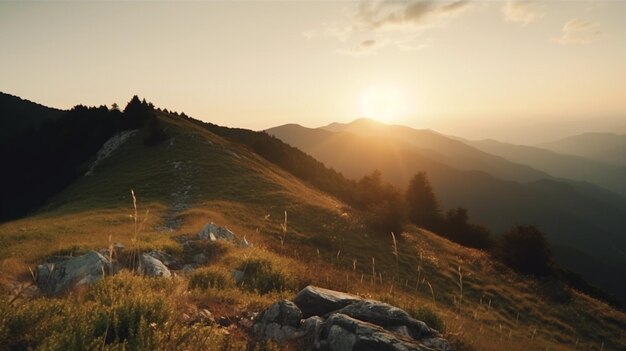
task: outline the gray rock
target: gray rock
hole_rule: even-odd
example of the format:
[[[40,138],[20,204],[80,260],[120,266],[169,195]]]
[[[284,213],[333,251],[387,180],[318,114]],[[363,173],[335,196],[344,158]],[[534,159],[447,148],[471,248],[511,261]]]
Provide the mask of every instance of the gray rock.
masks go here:
[[[200,253],[193,256],[193,262],[196,264],[204,264],[208,262],[208,259],[205,254],[201,253]]]
[[[244,272],[239,270],[233,270],[235,269],[231,270],[231,275],[234,280],[236,284],[240,284],[243,281],[244,277]]]
[[[317,315],[318,316],[322,316],[342,308],[354,302],[363,300],[360,297],[353,295],[335,291],[312,286],[308,286],[300,291],[293,300],[303,313],[304,317],[306,318]]]
[[[299,331],[302,313],[293,302],[286,300],[280,300],[272,305],[259,316],[253,328],[254,334],[259,338],[267,340],[272,340],[282,346],[294,339],[301,337],[303,333]]]
[[[194,270],[193,266],[189,264],[187,264],[183,266],[182,271],[183,273],[188,274],[193,272]]]
[[[329,316],[326,322],[326,327],[322,334],[326,339],[326,349],[333,351],[419,351],[433,350],[420,342],[404,336],[393,333],[379,326],[352,318],[346,315],[340,313],[336,313]]]
[[[39,288],[44,294],[53,295],[58,295],[63,294],[78,286],[95,283],[102,278],[104,274],[109,274],[111,267],[111,263],[105,256],[95,251],[90,251],[84,255],[66,259],[52,263],[45,263],[37,267],[37,284]]]
[[[421,339],[433,337],[440,333],[429,327],[423,322],[412,318],[408,313],[403,310],[388,304],[372,300],[361,300],[353,303],[336,311],[336,313],[340,313],[359,320],[381,326],[386,329],[400,332],[406,334],[414,339]]]
[[[177,261],[174,257],[168,254],[161,251],[152,251],[146,254],[160,261],[167,267],[170,269],[179,269],[180,267],[179,263]]]
[[[302,321],[300,329],[302,333],[301,340],[301,344],[305,351],[313,350],[320,347],[319,336],[324,327],[324,321],[321,317],[317,316],[313,316],[306,319]]]
[[[167,267],[159,260],[148,254],[142,254],[141,259],[140,265],[140,269],[146,276],[159,277],[171,277],[171,273]]]
[[[215,241],[219,239],[230,241],[236,240],[236,236],[233,232],[226,228],[220,227],[211,222],[211,223],[206,224],[200,232],[198,232],[198,237],[203,240],[210,239],[211,241]]]
[[[300,327],[302,317],[302,313],[298,307],[293,302],[286,300],[280,300],[272,305],[266,310],[263,313],[258,319],[258,323],[276,323],[297,328]]]

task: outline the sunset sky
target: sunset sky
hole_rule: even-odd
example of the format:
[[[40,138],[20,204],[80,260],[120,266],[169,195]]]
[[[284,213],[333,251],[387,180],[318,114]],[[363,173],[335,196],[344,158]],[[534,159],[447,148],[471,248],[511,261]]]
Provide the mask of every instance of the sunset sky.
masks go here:
[[[521,143],[535,143],[585,131],[626,131],[626,1],[549,1],[541,2],[499,1],[337,2],[178,2],[0,2],[0,91],[62,109],[81,103],[92,105],[124,103],[135,93],[160,106],[186,113],[197,118],[228,126],[263,129],[288,122],[313,127],[365,117],[472,138],[491,138]]]

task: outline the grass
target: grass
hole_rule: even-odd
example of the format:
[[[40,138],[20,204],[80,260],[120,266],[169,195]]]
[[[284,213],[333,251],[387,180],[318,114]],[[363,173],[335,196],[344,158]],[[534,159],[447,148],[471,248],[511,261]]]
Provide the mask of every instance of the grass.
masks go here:
[[[193,320],[198,310],[207,308],[214,316],[236,321],[240,316],[259,311],[280,298],[291,298],[303,285],[312,284],[391,302],[442,331],[462,350],[566,350],[573,349],[618,350],[626,348],[626,315],[575,291],[569,300],[550,299],[542,282],[515,275],[478,250],[464,248],[429,232],[412,227],[403,234],[376,233],[367,229],[357,214],[333,198],[315,190],[246,150],[187,122],[163,117],[170,139],[149,149],[142,145],[141,131],[95,169],[94,176],[84,177],[50,202],[45,209],[25,219],[0,224],[0,278],[4,290],[0,304],[0,349],[75,349],[79,343],[103,349],[145,349],[157,345],[164,349],[241,349],[247,335],[247,327],[236,324],[227,330]],[[202,252],[209,262],[192,273],[167,280],[148,279],[127,273],[108,278],[92,287],[62,299],[30,297],[27,290],[15,299],[16,285],[33,281],[29,270],[48,256],[63,254],[77,255],[91,249],[106,248],[117,241],[140,252],[154,249],[163,250],[187,260]],[[186,249],[176,240],[179,235],[193,236],[209,221],[228,227],[241,238],[245,236],[254,248],[247,249],[228,244],[208,244]],[[230,271],[238,268],[246,273],[244,284],[234,284]],[[67,335],[64,326],[71,322],[77,328]],[[137,194],[135,210],[129,188]]]

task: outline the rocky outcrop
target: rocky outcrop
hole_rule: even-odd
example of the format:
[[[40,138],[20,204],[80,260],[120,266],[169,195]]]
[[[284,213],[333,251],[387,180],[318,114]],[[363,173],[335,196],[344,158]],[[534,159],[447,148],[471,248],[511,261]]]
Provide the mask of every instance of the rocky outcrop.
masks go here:
[[[140,271],[147,276],[156,277],[171,277],[171,273],[165,264],[158,259],[149,254],[142,254],[140,264]]]
[[[41,292],[48,295],[61,295],[79,286],[94,283],[101,279],[105,274],[109,274],[111,269],[111,263],[105,256],[95,251],[91,251],[81,256],[62,258],[53,262],[45,263],[38,266],[36,270],[36,276],[37,284]]]
[[[204,226],[200,232],[198,232],[198,237],[204,240],[208,239],[212,241],[216,241],[216,240],[220,239],[228,241],[235,241],[236,237],[234,233],[228,229],[218,226],[212,222],[210,222]]]
[[[418,351],[426,350],[451,351],[450,345],[437,330],[431,328],[424,323],[411,317],[406,311],[379,301],[363,299],[357,296],[312,286],[308,286],[297,294],[293,301],[283,300],[277,302],[259,315],[253,328],[254,335],[259,339],[272,340],[281,345],[292,344],[303,350],[336,351]]]
[[[210,241],[224,240],[229,241],[235,243],[240,246],[245,247],[251,246],[245,237],[241,240],[238,240],[236,235],[231,231],[227,228],[218,226],[212,222],[210,222],[203,227],[197,234],[198,238],[202,240],[212,240]]]

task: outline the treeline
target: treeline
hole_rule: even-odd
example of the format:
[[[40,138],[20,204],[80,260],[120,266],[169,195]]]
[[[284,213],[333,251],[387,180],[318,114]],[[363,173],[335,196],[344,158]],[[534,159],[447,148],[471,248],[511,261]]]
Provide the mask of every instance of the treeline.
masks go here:
[[[372,229],[388,235],[389,232],[400,233],[406,225],[411,223],[430,230],[464,246],[484,250],[494,258],[521,274],[533,276],[548,283],[542,285],[554,287],[548,293],[562,301],[569,297],[566,287],[570,286],[593,297],[600,299],[616,307],[620,306],[618,300],[599,289],[587,283],[580,275],[557,266],[554,262],[545,234],[533,225],[516,225],[503,235],[495,236],[487,227],[471,222],[467,209],[460,207],[449,209],[445,211],[441,208],[434,191],[425,173],[418,173],[411,180],[405,192],[384,181],[382,174],[377,170],[357,181],[347,179],[340,173],[318,161],[305,153],[264,132],[258,132],[244,129],[224,127],[190,118],[184,114],[173,114],[202,126],[214,133],[234,142],[245,145],[259,155],[319,189],[334,195],[361,212],[363,217]]]
[[[110,110],[107,106],[91,107],[79,105],[64,113],[56,119],[49,119],[38,128],[31,127],[22,133],[9,139],[0,145],[0,159],[3,165],[0,206],[0,222],[21,217],[44,204],[47,199],[62,190],[86,171],[85,163],[94,156],[106,141],[120,131],[140,128],[147,125],[149,129],[148,135],[144,141],[145,145],[153,145],[164,138],[164,133],[155,115],[153,105],[134,96],[122,112],[115,104]]]

